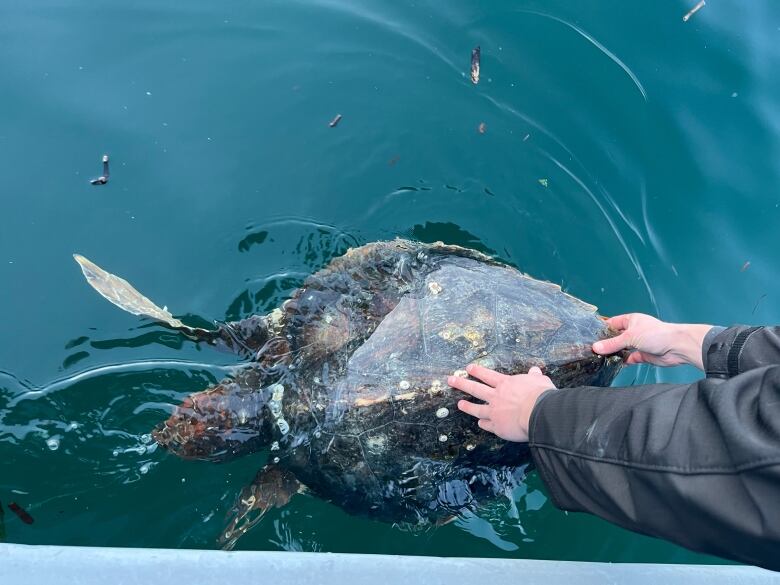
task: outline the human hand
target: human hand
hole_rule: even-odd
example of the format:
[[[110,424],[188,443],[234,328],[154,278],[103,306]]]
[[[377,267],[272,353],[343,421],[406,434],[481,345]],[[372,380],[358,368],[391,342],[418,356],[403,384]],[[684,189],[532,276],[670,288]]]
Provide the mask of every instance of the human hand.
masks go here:
[[[625,349],[635,349],[624,362],[627,364],[648,363],[661,366],[669,366],[689,364],[703,370],[702,353],[702,346],[705,335],[711,329],[712,325],[699,325],[666,323],[651,316],[639,313],[632,313],[612,317],[606,321],[610,327],[620,332],[619,336],[594,343],[592,348],[595,353],[602,355],[612,354]]]
[[[529,438],[529,426],[531,413],[539,396],[545,391],[556,388],[549,377],[543,375],[539,367],[532,367],[527,374],[509,376],[472,363],[466,369],[470,376],[483,382],[479,382],[455,376],[448,377],[447,382],[451,387],[461,390],[487,403],[479,404],[462,399],[458,403],[458,409],[477,418],[479,427],[509,441],[527,442]]]

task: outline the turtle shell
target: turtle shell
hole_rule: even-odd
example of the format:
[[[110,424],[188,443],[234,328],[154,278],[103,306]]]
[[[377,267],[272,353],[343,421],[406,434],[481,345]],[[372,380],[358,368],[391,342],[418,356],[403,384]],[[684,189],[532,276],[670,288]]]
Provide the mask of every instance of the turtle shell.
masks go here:
[[[477,252],[455,246],[398,241],[374,243],[352,250],[309,279],[283,307],[279,331],[290,343],[290,353],[277,382],[286,391],[276,414],[281,460],[309,489],[349,510],[396,522],[403,520],[419,525],[438,521],[474,499],[475,477],[484,490],[506,491],[496,477],[512,477],[529,459],[524,445],[508,443],[480,429],[473,418],[457,410],[456,404],[464,395],[446,384],[447,375],[465,375],[464,366],[473,361],[507,374],[524,373],[532,366],[540,366],[557,386],[608,385],[621,366],[621,358],[597,356],[590,350],[593,341],[613,335],[594,308],[547,282],[539,281]]]

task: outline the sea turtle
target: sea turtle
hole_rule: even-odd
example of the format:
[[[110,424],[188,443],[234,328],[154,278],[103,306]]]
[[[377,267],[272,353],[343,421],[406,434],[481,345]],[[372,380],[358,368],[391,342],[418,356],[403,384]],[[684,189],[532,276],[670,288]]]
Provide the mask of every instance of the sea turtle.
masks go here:
[[[491,497],[506,494],[522,476],[530,458],[526,445],[506,442],[478,428],[476,420],[459,411],[456,404],[464,395],[446,384],[447,375],[467,375],[461,368],[473,361],[512,375],[539,365],[558,387],[609,384],[622,365],[622,356],[598,356],[591,351],[591,342],[614,334],[597,314],[595,307],[563,292],[559,286],[534,279],[480,252],[441,243],[428,244],[398,239],[355,247],[305,280],[287,301],[267,315],[221,324],[212,330],[189,327],[136,291],[127,281],[106,272],[82,256],[74,255],[89,283],[108,300],[131,313],[156,319],[193,339],[228,348],[248,358],[231,378],[187,398],[152,434],[157,443],[183,458],[219,461],[267,450],[268,462],[241,493],[231,513],[232,518],[218,540],[228,549],[271,508],[285,505],[302,488],[355,514],[414,528],[442,524]]]

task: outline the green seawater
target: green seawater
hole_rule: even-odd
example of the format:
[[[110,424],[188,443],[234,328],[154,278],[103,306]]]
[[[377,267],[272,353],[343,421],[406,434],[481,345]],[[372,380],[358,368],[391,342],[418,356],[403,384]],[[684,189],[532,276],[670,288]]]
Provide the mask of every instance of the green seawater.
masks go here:
[[[36,519],[29,526],[5,508],[5,541],[32,544],[212,548],[234,498],[265,460],[262,454],[222,465],[178,460],[147,444],[144,436],[185,395],[213,384],[237,361],[113,307],[88,288],[70,254],[78,252],[132,281],[139,289],[189,322],[232,319],[273,309],[313,271],[352,245],[400,236],[479,247],[598,306],[604,315],[640,310],[678,321],[755,324],[779,321],[780,197],[780,3],[773,0],[712,0],[686,23],[681,19],[695,1],[282,0],[188,0],[4,0],[0,5],[0,371],[0,502],[16,501]],[[238,548],[616,561],[719,562],[660,541],[630,533],[590,516],[555,510],[534,473],[524,488],[474,516],[419,535],[354,516],[313,497],[298,496],[284,509],[271,511]],[[642,368],[624,369],[616,384],[695,379],[695,371]],[[474,86],[468,77],[471,48],[482,49],[481,81]],[[111,156],[110,183],[92,187],[103,153]],[[335,129],[327,124],[338,113],[344,117]]]

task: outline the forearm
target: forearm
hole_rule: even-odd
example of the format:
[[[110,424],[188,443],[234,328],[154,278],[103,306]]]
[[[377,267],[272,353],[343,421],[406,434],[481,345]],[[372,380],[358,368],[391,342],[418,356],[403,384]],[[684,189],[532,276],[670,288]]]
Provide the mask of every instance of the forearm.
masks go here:
[[[534,460],[555,504],[563,509],[590,512],[629,529],[668,539],[693,549],[780,569],[780,507],[780,417],[780,367],[756,369],[731,380],[705,379],[690,385],[657,385],[629,388],[582,388],[550,391],[541,396],[533,411],[530,426],[530,446]]]

